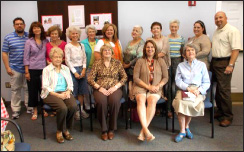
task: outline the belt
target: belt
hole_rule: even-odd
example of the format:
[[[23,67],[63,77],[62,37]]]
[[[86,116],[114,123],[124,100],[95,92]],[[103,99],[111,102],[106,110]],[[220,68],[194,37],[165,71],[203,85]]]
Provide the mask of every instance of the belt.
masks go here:
[[[217,58],[213,57],[212,56],[212,60],[220,61],[225,60],[230,60],[230,57]]]

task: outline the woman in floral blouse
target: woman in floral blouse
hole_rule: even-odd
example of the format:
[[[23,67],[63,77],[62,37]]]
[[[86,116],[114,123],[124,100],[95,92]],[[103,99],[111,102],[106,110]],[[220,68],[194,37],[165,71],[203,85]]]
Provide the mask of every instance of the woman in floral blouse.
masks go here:
[[[107,44],[105,44],[101,47],[100,51],[101,55],[101,59],[94,62],[93,65],[92,69],[88,77],[88,82],[94,89],[94,98],[96,103],[97,109],[97,116],[102,128],[102,134],[101,138],[104,140],[110,139],[111,140],[114,136],[114,132],[117,128],[117,119],[120,107],[120,100],[122,96],[122,90],[119,88],[126,82],[127,78],[127,76],[123,67],[120,61],[112,58],[113,53],[113,48]],[[108,107],[109,109],[109,123],[107,126],[106,119],[108,112]]]

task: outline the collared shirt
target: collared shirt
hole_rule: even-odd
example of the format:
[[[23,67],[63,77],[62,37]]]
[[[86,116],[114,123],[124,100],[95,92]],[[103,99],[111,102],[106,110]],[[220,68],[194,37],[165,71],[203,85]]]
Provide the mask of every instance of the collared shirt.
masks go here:
[[[54,65],[51,63],[43,69],[42,78],[42,90],[41,95],[40,95],[42,99],[45,99],[50,92],[54,92],[58,81],[58,76]],[[61,67],[60,72],[64,77],[67,83],[67,89],[65,90],[69,90],[73,91],[73,82],[71,76],[70,71],[68,67],[62,64],[61,63]]]
[[[38,45],[33,37],[32,37],[28,39],[25,44],[24,55],[24,65],[28,65],[29,67],[29,69],[43,69],[46,65],[46,44],[48,43],[48,39],[42,40],[40,45]]]
[[[13,69],[18,72],[23,73],[25,72],[23,61],[24,53],[24,49],[25,43],[28,38],[28,33],[26,32],[25,31],[23,36],[19,36],[16,32],[13,32],[5,36],[2,48],[2,51],[5,52],[9,53],[9,65],[11,69]]]
[[[122,86],[127,80],[127,76],[121,62],[118,60],[111,58],[109,67],[106,67],[103,59],[98,60],[94,62],[91,72],[89,74],[87,79],[89,84],[93,86],[94,87],[96,83],[102,87],[106,89],[108,89],[114,86],[118,83],[121,83]]]
[[[200,87],[197,89],[200,91],[202,95],[206,94],[206,92],[210,86],[210,81],[209,76],[205,63],[202,62],[197,60],[198,59],[194,59],[192,62],[191,67],[190,65],[188,62],[188,61],[181,62],[178,66],[176,72],[175,80],[176,84],[180,89],[185,90],[186,90],[189,85],[194,84]]]
[[[79,67],[83,66],[83,68],[86,68],[86,58],[85,49],[84,45],[79,43],[80,44],[79,46],[75,46],[70,43],[68,43],[65,47],[65,62],[66,64],[70,69],[73,74],[77,72],[76,71],[75,67]]]
[[[217,58],[230,57],[232,52],[232,50],[242,50],[241,41],[241,37],[240,32],[238,29],[231,25],[227,23],[222,29],[217,28],[213,35],[212,48],[212,56]]]

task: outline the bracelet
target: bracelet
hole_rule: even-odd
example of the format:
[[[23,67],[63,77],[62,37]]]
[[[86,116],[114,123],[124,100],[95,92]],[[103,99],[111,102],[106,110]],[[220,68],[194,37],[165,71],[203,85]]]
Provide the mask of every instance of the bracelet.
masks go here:
[[[114,87],[117,89],[119,88],[115,85]]]
[[[234,65],[232,64],[230,64],[227,66],[234,67]]]

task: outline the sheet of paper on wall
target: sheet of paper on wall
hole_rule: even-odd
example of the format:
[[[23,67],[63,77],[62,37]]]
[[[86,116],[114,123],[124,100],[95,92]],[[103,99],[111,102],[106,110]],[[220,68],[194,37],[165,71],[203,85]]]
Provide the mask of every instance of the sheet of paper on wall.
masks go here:
[[[196,97],[193,93],[185,91],[181,91],[182,93],[182,100],[187,101],[195,102]]]
[[[69,26],[72,26],[85,27],[85,20],[84,5],[71,5],[69,6],[68,7],[68,14],[69,22]]]
[[[95,26],[97,30],[102,30],[103,27],[105,23],[112,23],[112,13],[98,13],[96,14],[90,14],[90,18],[91,24]]]

